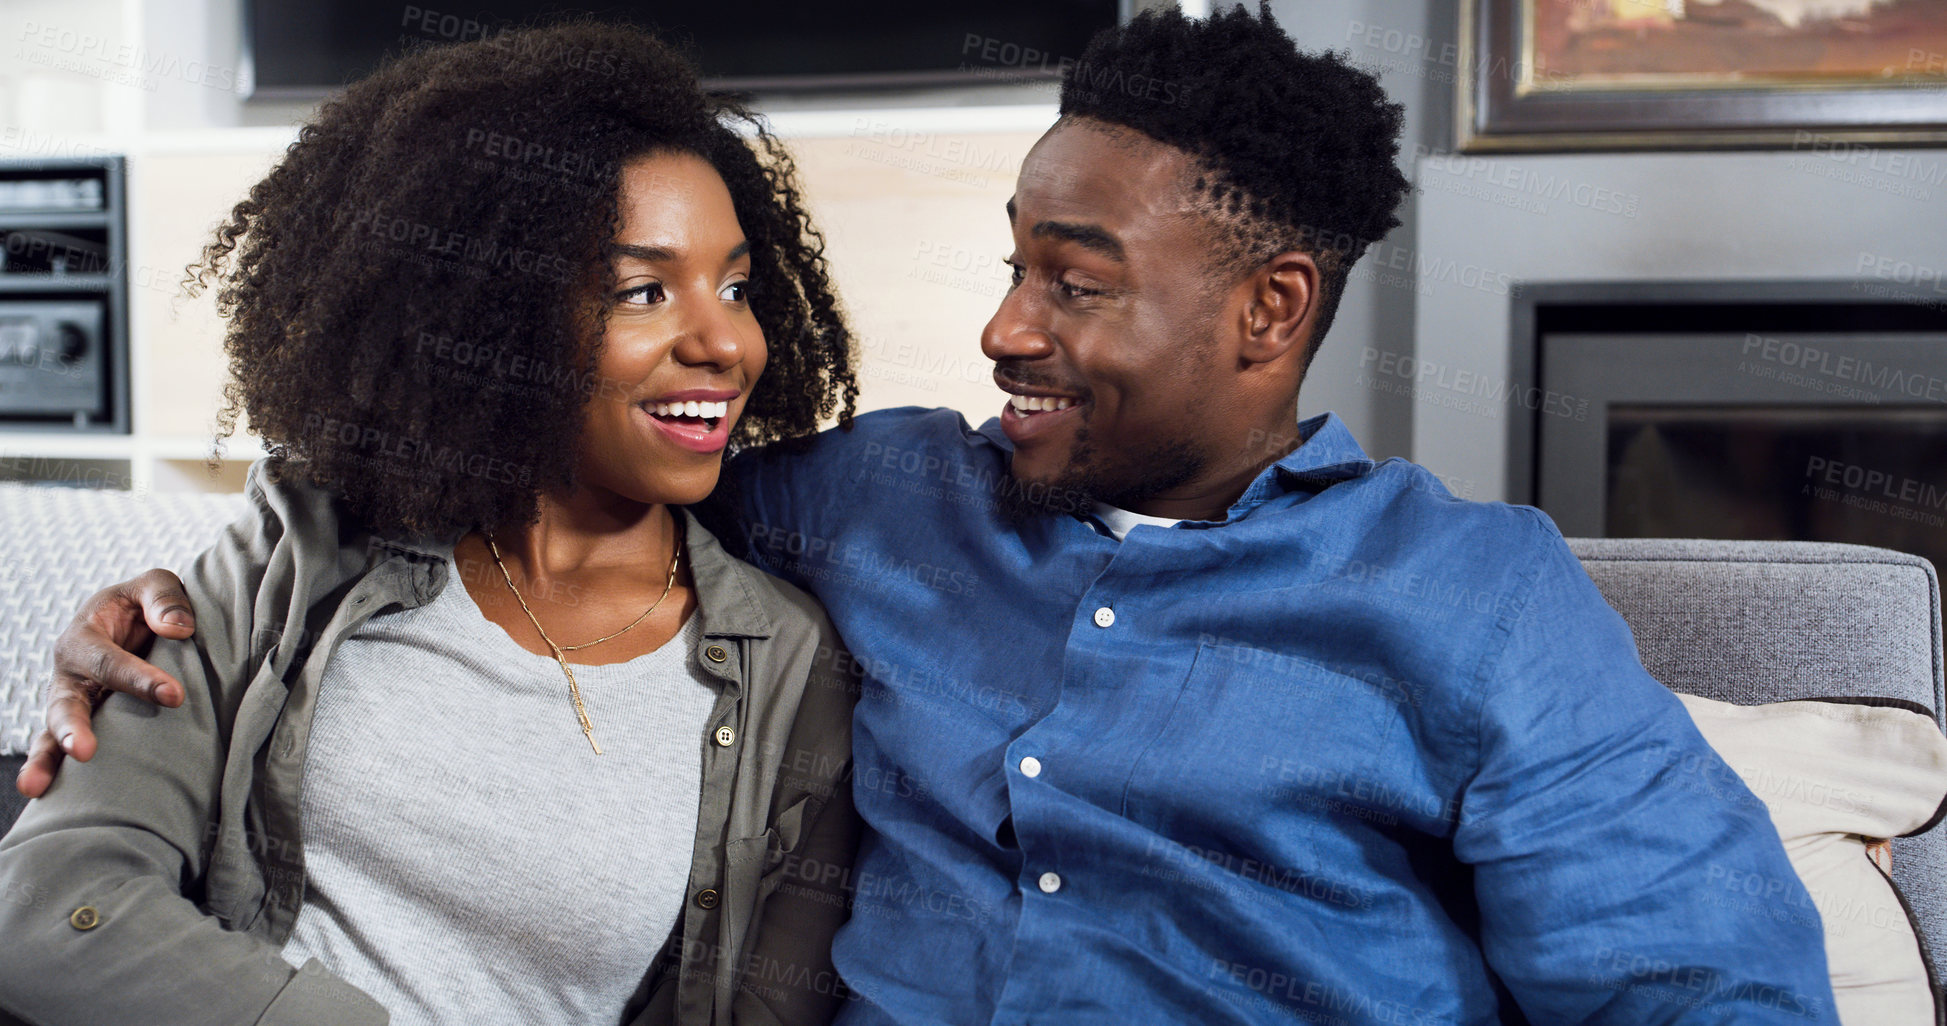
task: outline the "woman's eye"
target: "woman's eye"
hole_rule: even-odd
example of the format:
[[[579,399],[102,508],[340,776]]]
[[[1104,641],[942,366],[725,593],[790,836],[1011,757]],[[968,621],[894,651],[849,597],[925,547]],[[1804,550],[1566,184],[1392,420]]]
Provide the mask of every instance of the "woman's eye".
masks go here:
[[[727,301],[735,303],[743,303],[749,301],[750,285],[749,280],[739,280],[728,284],[721,290],[720,296]]]
[[[618,300],[623,303],[634,305],[655,305],[664,301],[666,297],[662,284],[653,282],[625,289],[618,294]]]

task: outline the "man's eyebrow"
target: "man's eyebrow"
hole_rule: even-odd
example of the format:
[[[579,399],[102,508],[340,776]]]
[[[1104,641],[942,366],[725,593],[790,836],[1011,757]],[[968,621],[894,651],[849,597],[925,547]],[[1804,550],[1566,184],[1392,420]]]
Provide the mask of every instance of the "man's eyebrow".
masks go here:
[[[1037,238],[1050,237],[1078,244],[1118,262],[1126,261],[1122,244],[1111,234],[1098,226],[1065,222],[1042,221],[1035,224],[1030,234]]]
[[[647,262],[671,262],[676,260],[676,253],[663,247],[621,243],[616,243],[609,246],[609,250],[612,255],[630,257]],[[727,255],[726,260],[736,260],[748,255],[752,247],[747,239],[732,247]]]

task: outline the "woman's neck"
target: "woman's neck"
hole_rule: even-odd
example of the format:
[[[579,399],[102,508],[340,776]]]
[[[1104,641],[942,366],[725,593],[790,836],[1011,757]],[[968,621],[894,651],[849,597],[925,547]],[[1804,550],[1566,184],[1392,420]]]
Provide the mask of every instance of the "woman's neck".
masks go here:
[[[570,654],[570,662],[591,665],[620,662],[658,648],[678,633],[696,604],[692,582],[682,566],[672,579],[669,572],[680,535],[674,509],[661,503],[622,502],[611,496],[544,497],[534,525],[504,525],[493,533],[491,546],[484,531],[470,532],[456,543],[454,557],[462,582],[480,613],[523,647],[539,655],[554,655],[553,645],[585,647]]]
[[[532,524],[503,527],[492,532],[493,541],[511,569],[518,563],[517,574],[541,585],[549,580],[596,576],[619,568],[635,575],[644,567],[668,565],[677,537],[674,511],[660,503],[646,504],[607,492],[582,487],[565,496],[544,493],[539,499],[539,519]]]

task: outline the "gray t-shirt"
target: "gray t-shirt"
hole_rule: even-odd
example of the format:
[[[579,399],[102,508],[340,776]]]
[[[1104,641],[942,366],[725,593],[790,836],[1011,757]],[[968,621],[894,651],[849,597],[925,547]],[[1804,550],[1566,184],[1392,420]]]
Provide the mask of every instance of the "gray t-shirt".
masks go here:
[[[341,643],[324,670],[304,768],[301,810],[306,879],[305,898],[282,956],[296,967],[312,956],[386,1007],[395,1026],[615,1022],[672,929],[684,899],[697,827],[703,738],[718,691],[691,656],[700,636],[694,615],[670,643],[624,663],[574,667],[586,710],[604,754],[596,756],[578,726],[565,675],[554,658],[526,651],[480,612],[449,555],[447,584],[433,602],[377,615]]]

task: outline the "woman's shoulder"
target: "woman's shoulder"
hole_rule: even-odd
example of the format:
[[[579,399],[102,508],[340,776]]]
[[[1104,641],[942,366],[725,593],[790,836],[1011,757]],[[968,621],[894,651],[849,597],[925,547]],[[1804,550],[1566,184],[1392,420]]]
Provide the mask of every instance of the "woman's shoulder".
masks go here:
[[[260,540],[272,546],[286,547],[296,561],[325,562],[341,567],[370,567],[392,550],[402,550],[430,557],[450,552],[456,538],[375,533],[349,505],[341,491],[314,479],[304,461],[292,459],[280,462],[264,456],[251,463],[246,477],[245,492]]]
[[[775,685],[752,691],[772,708],[796,711],[790,731],[821,739],[816,744],[828,748],[847,739],[850,713],[858,693],[861,668],[850,654],[821,604],[809,593],[725,552],[716,539],[691,516],[688,521],[691,567],[696,585],[702,629],[706,636],[761,638],[752,666]]]
[[[312,480],[300,463],[259,459],[248,468],[244,513],[180,574],[198,615],[197,644],[209,653],[221,645],[247,666],[270,660],[282,674],[304,652],[314,648],[318,626],[331,619],[334,607],[348,601],[414,606],[429,600],[439,589],[438,551],[419,542],[380,537],[365,528],[333,490]],[[406,556],[404,570],[390,574],[373,589],[361,592],[352,585],[379,569],[397,565],[400,554]]]
[[[306,543],[336,543],[345,528],[347,515],[341,499],[331,490],[311,480],[302,461],[279,461],[267,456],[258,458],[248,468],[244,490],[254,516],[258,517],[266,534],[281,542]]]
[[[699,590],[714,589],[705,611],[739,624],[767,621],[779,636],[802,634],[828,639],[836,636],[822,605],[806,591],[731,554],[711,531],[692,514],[686,511],[687,544],[692,572],[697,577]]]

